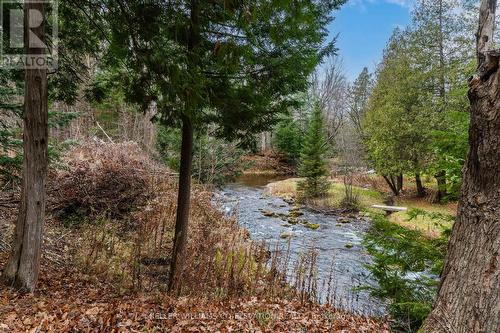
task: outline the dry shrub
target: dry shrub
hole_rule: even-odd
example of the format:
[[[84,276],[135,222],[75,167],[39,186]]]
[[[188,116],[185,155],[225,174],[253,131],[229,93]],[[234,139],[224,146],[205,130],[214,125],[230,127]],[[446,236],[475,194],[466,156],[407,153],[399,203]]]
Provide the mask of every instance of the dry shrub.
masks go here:
[[[267,151],[266,153],[260,155],[244,156],[243,159],[243,163],[247,165],[246,172],[254,174],[277,174],[290,175],[295,173],[294,168],[287,164],[285,157],[275,153],[271,151]]]
[[[112,283],[121,289],[148,290],[162,289],[166,286],[171,255],[177,196],[177,184],[168,169],[152,161],[133,143],[112,144],[104,143],[88,143],[69,151],[64,160],[68,166],[67,170],[58,172],[57,179],[52,182],[50,194],[54,202],[54,211],[66,219],[66,225],[74,225],[70,219],[79,218],[74,212],[84,216],[84,220],[92,223],[80,223],[79,241],[74,244],[75,261],[96,278]],[[264,279],[265,271],[261,248],[248,240],[248,232],[239,228],[235,219],[226,217],[214,205],[210,189],[195,184],[192,190],[192,206],[189,224],[188,247],[186,253],[181,289],[181,294],[202,293],[219,297],[252,293],[262,286],[255,281]]]
[[[122,218],[128,215],[132,210],[145,204],[149,197],[147,185],[150,179],[158,174],[167,172],[144,155],[137,144],[133,143],[109,144],[93,142],[82,145],[69,151],[64,158],[67,167],[53,175],[51,182],[50,191],[53,203],[52,208],[59,215],[65,217],[73,217],[78,214],[93,218],[104,215],[114,218]]]
[[[73,255],[73,260],[91,279],[111,284],[119,291],[142,291],[165,290],[168,280],[176,209],[177,183],[166,168],[153,162],[134,143],[117,144],[91,143],[76,148],[65,156],[65,161],[69,167],[60,173],[61,180],[56,193],[51,192],[51,196],[57,196],[56,211],[63,211],[69,207],[82,207],[88,222],[80,224],[78,229],[73,228],[75,236],[70,251]],[[299,296],[303,302],[318,299],[317,281],[314,273],[315,263],[308,262],[308,274],[300,277],[300,282],[289,282],[297,288],[291,288],[286,282],[286,274],[294,264],[290,260],[289,249],[284,252],[278,248],[268,249],[265,245],[252,242],[247,231],[239,227],[235,218],[226,217],[216,206],[211,189],[196,184],[192,189],[188,242],[178,293],[182,295],[200,295],[220,299],[252,295],[260,295],[272,298],[282,298]]]
[[[376,175],[370,175],[362,173],[353,174],[353,179],[352,184],[359,187],[366,188],[371,188],[383,193],[390,193],[390,189],[385,181],[382,176]]]

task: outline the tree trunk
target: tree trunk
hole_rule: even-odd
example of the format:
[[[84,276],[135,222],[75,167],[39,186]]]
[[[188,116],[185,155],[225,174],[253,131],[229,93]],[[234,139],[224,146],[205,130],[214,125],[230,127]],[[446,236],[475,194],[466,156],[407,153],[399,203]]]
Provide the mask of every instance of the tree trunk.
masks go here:
[[[383,177],[386,182],[390,188],[394,196],[398,196],[400,194],[400,190],[398,188],[398,184],[396,179],[391,175],[383,175]]]
[[[488,51],[492,42],[496,0],[483,0],[481,4],[478,37],[478,72],[469,83],[469,98],[471,103],[470,148],[466,165],[464,169],[464,178],[457,220],[453,229],[437,298],[432,312],[424,326],[424,332],[441,333],[481,333],[500,332],[500,162],[500,105],[499,101],[500,89],[500,73],[498,69],[500,52]]]
[[[416,185],[417,191],[417,196],[421,198],[426,196],[426,191],[422,183],[420,173],[416,173],[415,176]]]
[[[181,155],[179,178],[178,199],[176,221],[174,239],[174,245],[172,257],[169,284],[169,291],[180,290],[179,279],[182,272],[184,256],[187,240],[188,224],[190,208],[191,175],[192,167],[193,139],[193,127],[190,119],[186,115],[183,119]]]
[[[170,292],[176,290],[179,294],[181,291],[181,278],[183,270],[187,240],[188,226],[190,207],[191,181],[193,153],[193,137],[194,133],[191,114],[197,111],[197,102],[190,89],[192,87],[187,87],[185,99],[185,113],[181,118],[183,127],[182,128],[181,159],[180,163],[179,180],[178,199],[175,230],[174,237],[174,245],[171,263],[169,284],[168,288]],[[190,27],[188,39],[188,67],[193,71],[197,69],[199,63],[199,59],[195,52],[200,42],[200,29],[199,25],[200,9],[199,0],[190,0]],[[191,82],[191,86],[195,86],[197,82]]]
[[[439,0],[439,11],[438,15],[439,27],[439,42],[438,40],[439,48],[439,95],[445,105],[447,100],[446,89],[446,77],[445,79],[446,68],[444,48],[444,21],[443,17],[444,13],[443,4],[443,0]],[[437,186],[438,188],[435,200],[436,203],[440,203],[447,195],[446,175],[446,171],[442,170],[437,173],[435,177],[437,181]]]
[[[439,203],[445,198],[447,194],[446,173],[445,171],[440,171],[439,173],[435,175],[435,176],[437,183],[437,190],[436,197],[434,201],[437,203]]]
[[[16,224],[12,252],[4,272],[4,278],[8,284],[25,291],[31,292],[35,289],[39,273],[42,241],[42,230],[45,213],[45,183],[48,161],[48,111],[47,88],[47,69],[25,69],[25,96],[23,142],[24,151],[21,196],[18,219]],[[24,15],[25,26],[28,26],[30,9],[44,13],[43,3],[25,2]],[[27,54],[43,54],[44,50],[39,48],[29,48],[29,32],[26,28],[24,37]],[[39,27],[30,29],[42,41],[44,41],[44,24]]]
[[[398,175],[396,179],[396,185],[398,193],[402,193],[401,192],[403,188],[403,183],[404,177],[403,179],[403,175],[402,173]]]

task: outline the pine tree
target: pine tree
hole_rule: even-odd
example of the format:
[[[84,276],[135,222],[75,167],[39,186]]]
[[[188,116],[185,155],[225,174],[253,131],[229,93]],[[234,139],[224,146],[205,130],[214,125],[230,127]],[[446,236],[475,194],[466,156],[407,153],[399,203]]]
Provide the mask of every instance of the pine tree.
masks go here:
[[[299,183],[299,192],[306,198],[311,198],[323,196],[327,193],[329,185],[327,178],[328,171],[325,156],[328,150],[327,140],[325,131],[322,111],[318,103],[315,103],[301,153],[299,172],[300,176],[307,179]]]
[[[280,121],[276,127],[274,135],[274,143],[279,153],[283,154],[287,160],[287,162],[293,165],[296,165],[297,161],[300,156],[300,152],[302,147],[302,132],[300,127],[297,121],[291,117],[286,117]]]
[[[257,133],[269,130],[276,122],[279,115],[289,108],[299,105],[295,94],[307,90],[309,76],[319,62],[334,51],[334,41],[326,43],[327,34],[326,28],[332,19],[331,12],[342,4],[342,0],[323,0],[302,2],[264,1],[147,1],[132,0],[128,1],[104,1],[107,5],[106,17],[111,31],[109,56],[117,70],[122,71],[121,77],[128,101],[136,103],[145,109],[155,100],[158,111],[157,120],[170,127],[182,128],[182,134],[178,200],[169,289],[180,291],[182,287],[183,260],[187,242],[190,205],[190,194],[194,132],[207,124],[215,124],[217,136],[246,143]]]

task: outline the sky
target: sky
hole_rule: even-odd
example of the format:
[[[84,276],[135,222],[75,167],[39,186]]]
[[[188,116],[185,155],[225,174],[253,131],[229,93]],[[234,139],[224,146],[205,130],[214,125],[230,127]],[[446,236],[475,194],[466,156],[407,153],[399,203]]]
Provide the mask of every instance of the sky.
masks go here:
[[[332,37],[339,33],[337,42],[338,54],[342,59],[347,78],[351,81],[355,79],[365,66],[372,72],[373,72],[381,58],[383,50],[393,30],[398,26],[403,27],[407,25],[410,21],[410,13],[412,0],[350,0],[335,13],[335,19],[329,27],[330,35]]]

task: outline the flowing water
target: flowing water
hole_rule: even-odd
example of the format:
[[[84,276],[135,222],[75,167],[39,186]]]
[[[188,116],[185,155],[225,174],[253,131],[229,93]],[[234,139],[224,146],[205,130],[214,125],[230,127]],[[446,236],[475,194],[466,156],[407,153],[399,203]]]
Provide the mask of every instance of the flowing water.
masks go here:
[[[325,301],[327,281],[331,280],[335,298],[333,302],[336,307],[366,315],[382,316],[386,313],[384,305],[376,299],[372,298],[367,290],[359,290],[360,286],[375,285],[365,265],[371,262],[371,258],[362,245],[362,238],[370,224],[368,220],[361,218],[354,219],[347,223],[345,219],[339,216],[326,215],[302,209],[303,216],[299,220],[321,225],[317,230],[310,229],[301,224],[289,224],[283,219],[294,207],[279,198],[265,194],[265,186],[278,178],[271,176],[245,176],[235,183],[226,186],[220,193],[220,200],[223,208],[228,215],[236,215],[240,225],[248,230],[253,240],[264,241],[273,249],[278,243],[281,248],[288,248],[288,240],[282,239],[285,237],[290,240],[290,258],[292,263],[300,259],[300,255],[312,249],[317,251],[318,286],[320,290],[320,301]],[[293,265],[289,272],[289,279],[293,280]],[[273,212],[273,216],[264,217],[264,212]]]

